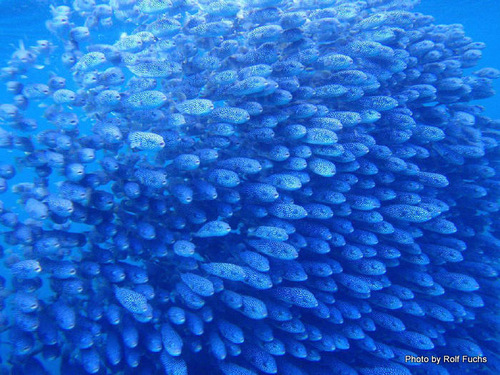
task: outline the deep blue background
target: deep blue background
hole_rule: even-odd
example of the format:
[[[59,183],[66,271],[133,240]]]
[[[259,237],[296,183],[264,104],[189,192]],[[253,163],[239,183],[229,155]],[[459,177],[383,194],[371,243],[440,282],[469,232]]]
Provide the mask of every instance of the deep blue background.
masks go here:
[[[33,45],[37,40],[50,38],[50,34],[45,27],[45,21],[51,17],[49,4],[49,0],[0,0],[0,66],[4,66],[6,61],[10,56],[16,46],[21,39],[28,45]]]
[[[483,58],[480,62],[479,67],[493,67],[500,69],[500,0],[421,0],[421,5],[416,10],[425,14],[433,15],[437,24],[448,24],[459,23],[464,25],[466,34],[476,41],[486,42],[487,47],[483,52]],[[487,114],[491,117],[496,118],[500,118],[500,94],[492,98],[479,102],[487,108]],[[500,82],[496,80],[495,87],[497,93],[500,93]]]

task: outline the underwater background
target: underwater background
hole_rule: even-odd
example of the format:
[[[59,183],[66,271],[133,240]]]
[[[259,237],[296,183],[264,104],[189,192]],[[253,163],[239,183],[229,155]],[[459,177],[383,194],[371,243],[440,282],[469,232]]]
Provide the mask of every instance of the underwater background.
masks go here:
[[[367,374],[500,374],[499,227],[500,182],[498,178],[500,89],[500,4],[494,0],[246,0],[193,1],[185,0],[0,0],[0,201],[1,249],[0,374]]]

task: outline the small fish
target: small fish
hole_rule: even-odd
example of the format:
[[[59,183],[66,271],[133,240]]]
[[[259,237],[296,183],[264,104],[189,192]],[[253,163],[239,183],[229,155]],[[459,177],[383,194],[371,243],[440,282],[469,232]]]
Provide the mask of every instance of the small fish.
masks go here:
[[[134,110],[140,110],[155,109],[160,107],[164,105],[167,100],[166,96],[162,92],[155,90],[148,90],[135,93],[126,98],[123,103],[125,107]]]
[[[139,10],[142,12],[149,14],[154,14],[164,12],[168,10],[173,6],[172,2],[169,0],[141,0],[138,5]]]
[[[204,99],[191,99],[193,100],[188,100],[180,103],[175,106],[181,113],[186,114],[198,116],[205,115],[209,114],[214,108],[214,104],[210,100]]]
[[[210,237],[220,237],[225,236],[231,232],[231,227],[226,223],[222,221],[212,221],[208,222],[201,227],[198,232],[196,232],[195,236],[203,238]]]
[[[162,136],[154,133],[146,132],[133,132],[129,134],[128,139],[131,148],[133,149],[146,150],[150,150],[154,151],[159,150],[165,147],[165,142]]]
[[[81,57],[72,69],[77,72],[87,72],[94,69],[102,64],[106,63],[106,56],[101,52],[89,52]]]
[[[147,300],[143,295],[136,292],[127,288],[114,287],[115,296],[122,306],[129,311],[136,314],[140,314],[147,311]]]
[[[11,271],[14,276],[21,279],[31,279],[37,277],[42,270],[42,268],[39,262],[35,260],[24,260],[13,264],[11,267]]]

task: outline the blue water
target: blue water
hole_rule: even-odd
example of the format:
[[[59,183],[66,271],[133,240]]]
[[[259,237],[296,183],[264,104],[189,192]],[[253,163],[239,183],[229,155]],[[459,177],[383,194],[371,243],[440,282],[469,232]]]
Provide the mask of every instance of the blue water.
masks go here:
[[[466,75],[468,75],[473,71],[486,67],[494,67],[500,70],[500,2],[497,0],[422,0],[421,3],[415,10],[416,11],[433,16],[436,24],[454,24],[459,23],[464,25],[466,34],[472,38],[476,42],[480,41],[486,43],[487,48],[482,51],[483,56],[479,63],[476,67],[466,70]],[[12,53],[19,45],[19,41],[23,41],[26,46],[33,45],[38,39],[54,39],[53,35],[46,30],[45,23],[51,16],[49,8],[50,0],[0,0],[0,66],[5,66]],[[195,238],[190,240],[197,241],[198,246],[209,249],[207,254],[200,255],[201,262],[216,262],[227,261],[236,262],[233,252],[237,252],[238,245],[246,241],[241,233],[245,233],[242,229],[246,224],[245,219],[252,223],[253,226],[259,225],[259,220],[255,220],[251,213],[251,209],[243,206],[240,212],[235,212],[235,216],[242,219],[245,224],[240,225],[228,217],[226,221],[232,224],[233,231],[230,238],[235,242],[224,242],[217,239],[210,238],[205,240],[204,238]],[[351,347],[348,351],[339,349],[334,353],[336,360],[344,360],[354,367],[364,368],[365,372],[358,372],[364,375],[379,374],[384,374],[389,373],[387,368],[381,372],[371,372],[367,370],[372,364],[368,359],[367,354],[363,352],[361,341],[351,340]],[[23,167],[19,160],[27,155],[24,151],[18,150],[0,149],[0,158],[2,162],[15,164],[17,169],[17,176],[8,182],[10,187],[22,182],[31,181],[35,178],[32,169]],[[220,360],[214,360],[208,354],[200,359],[190,352],[185,356],[191,367],[190,375],[206,374],[211,375],[221,374],[219,367]],[[173,278],[167,282],[173,284],[178,282],[178,272],[181,272],[175,268],[177,265],[172,266],[172,260],[161,264],[161,260],[156,259],[149,264],[151,267],[151,272],[156,272],[157,279],[151,282],[163,285],[167,283],[164,279]],[[454,186],[463,182],[473,184],[474,180],[469,173],[468,177],[461,181],[461,174],[465,168],[460,165],[454,165],[450,164],[449,170],[443,171],[442,165],[422,162],[423,169],[433,172],[433,171],[445,174],[449,172],[452,180],[453,189],[461,189]],[[48,72],[52,72],[63,75],[68,78],[68,87],[75,90],[78,86],[70,81],[72,76],[58,61],[54,64],[45,66],[44,68],[38,71],[30,71],[27,76],[22,78],[24,83],[35,82],[41,77],[45,77]],[[237,324],[241,324],[246,332],[253,332],[255,321],[244,318],[223,305],[220,302],[212,304],[216,314],[228,319]],[[496,249],[497,253],[491,254],[491,265],[498,270],[498,243],[481,242],[473,237],[468,239],[475,252],[477,244],[477,253],[472,256],[473,262],[476,258],[483,259],[484,252],[488,253],[488,245]],[[490,221],[485,227],[494,227],[493,232],[497,230],[495,223],[499,216],[493,210],[491,214],[482,211],[480,215],[475,216],[474,207],[468,207],[464,212],[465,221],[469,220],[483,223]],[[395,278],[402,278],[401,274],[397,275],[397,269],[401,273],[405,273],[405,266],[413,262],[419,263],[418,256],[411,253],[411,251],[403,254],[404,260],[399,261],[392,263],[388,261],[388,269]],[[473,102],[485,107],[485,115],[495,119],[500,119],[500,94],[490,98]],[[0,196],[6,207],[10,207],[15,212],[19,213],[21,221],[26,220],[28,216],[24,212],[18,195],[14,194],[10,191],[8,191]],[[7,288],[13,288],[9,278],[10,271],[6,265],[11,255],[21,253],[20,247],[15,247],[4,243],[5,251],[4,259],[0,259],[0,274],[7,278]],[[0,334],[0,356],[4,361],[3,365],[0,369],[0,375],[3,375],[3,371],[11,365],[6,363],[12,348],[8,342],[9,338],[7,331]],[[60,370],[61,357],[54,361],[46,361],[41,358],[43,357],[35,352],[34,356],[43,362],[49,374],[66,374],[71,375],[76,374],[75,370]],[[54,125],[42,117],[45,106],[35,104],[31,109],[30,116],[36,116],[39,121],[39,128],[36,133],[45,129],[54,129]],[[315,361],[307,362],[292,358],[291,363],[300,363],[304,374],[323,375],[327,375],[334,374],[333,370],[329,369],[322,372],[316,372],[319,367],[315,367]],[[437,347],[436,352],[441,354],[446,353],[452,355],[459,352],[457,348],[452,349],[447,353],[448,349],[445,342],[448,337],[444,337],[441,333],[436,332],[437,338],[433,337]],[[366,329],[367,336],[373,335],[376,340],[384,340],[391,345],[398,346],[398,340],[391,337],[391,331],[383,331],[382,335],[378,329],[374,332]],[[90,134],[90,126],[91,122],[82,109],[73,109],[80,117],[82,134]],[[452,211],[457,206],[469,204],[469,196],[457,195],[461,197],[454,202],[455,196],[450,195],[449,199],[446,203],[452,207]],[[323,322],[308,311],[305,311],[302,316],[298,315],[313,326],[317,326],[323,329]],[[57,294],[50,290],[48,283],[48,277],[46,277],[44,286],[39,295],[49,301]],[[491,367],[485,365],[484,367],[473,367],[477,373],[492,374],[497,374],[498,367],[491,365]],[[489,330],[483,327],[489,322],[484,323],[475,321],[474,315],[468,314],[462,321],[462,317],[456,319],[457,322],[463,323],[463,320],[469,320],[480,325],[479,331],[484,329],[486,337]],[[221,152],[225,157],[230,156],[240,156],[241,153],[246,155],[254,150],[242,150],[237,149]],[[498,157],[489,155],[490,159],[484,158],[484,164],[491,165],[498,173]],[[90,237],[87,233],[93,226],[79,225],[72,224],[71,231],[79,231],[86,234]],[[59,182],[65,179],[59,171],[52,174],[50,182],[53,187]],[[130,256],[129,262],[134,263],[141,264],[141,260],[150,260],[149,255],[140,254],[140,256]],[[446,367],[451,375],[455,374],[459,375],[467,371],[467,367]],[[499,354],[492,344],[499,337],[488,337],[484,340],[490,343],[487,349],[489,353],[494,353]],[[105,290],[102,298],[107,300],[112,293],[111,288],[105,289],[104,285],[94,285],[95,289]],[[498,296],[490,296],[488,302],[488,308],[493,309],[498,307]],[[316,187],[323,187],[323,182],[327,187],[327,179],[321,179],[314,175],[312,180]],[[80,359],[77,349],[70,353],[65,353],[66,357],[70,358],[77,364]],[[3,313],[5,317],[12,320],[15,314],[14,309],[9,305]],[[99,374],[119,374],[123,373],[119,367],[115,367],[105,372],[102,368]],[[216,204],[221,200],[218,200],[203,207],[208,213],[216,210]],[[6,101],[10,101],[10,96],[4,93],[3,88],[0,88],[0,104]],[[27,358],[20,356],[15,358],[14,365],[19,369]],[[466,134],[471,138],[464,140],[458,136],[461,142],[467,145],[474,144],[473,139],[474,133]],[[304,194],[296,200],[301,204],[308,201],[308,192],[304,188]],[[154,354],[148,357],[148,361],[156,364],[160,363],[159,355]],[[496,192],[492,187],[492,191],[485,199],[500,200]],[[31,137],[36,140],[32,133],[12,130],[17,134],[22,136]],[[477,168],[481,166],[483,159],[479,158],[469,162]],[[257,298],[268,296],[265,291],[259,290],[252,295]],[[458,328],[454,333],[455,336],[466,335],[467,330]],[[235,362],[249,367],[246,361],[237,358],[228,357]],[[241,177],[242,184],[252,180],[252,176],[245,175]],[[107,323],[103,325],[103,330],[119,331]],[[179,238],[185,239],[189,239],[190,234],[186,234],[179,230]],[[157,264],[165,265],[165,274],[159,272],[157,268]],[[101,168],[95,163],[87,169],[87,172]],[[192,176],[188,173],[181,176],[187,181],[195,176],[194,171]],[[357,318],[345,318],[345,322],[356,324]],[[408,175],[401,178],[402,183],[406,182],[411,179],[411,172]],[[491,278],[491,283],[497,288],[499,282],[498,278]],[[500,82],[498,79],[494,84],[495,89],[500,93]],[[111,183],[99,189],[111,192]],[[60,44],[54,53],[59,56],[63,50]],[[419,239],[418,232],[420,229],[415,227],[412,235]],[[431,302],[436,302],[440,297],[433,296],[428,298]],[[351,266],[347,265],[343,270],[347,272],[353,272]],[[229,281],[226,286],[227,288],[232,287],[238,283]],[[430,327],[419,327],[412,330],[416,331],[419,329],[423,332]],[[144,338],[141,338],[140,348],[146,352],[144,348]],[[273,283],[280,279],[280,275],[273,275]],[[152,162],[153,157],[145,158],[146,164]],[[154,222],[158,219],[154,215],[150,215],[151,222]],[[357,353],[358,358],[352,359],[349,355],[353,353]],[[301,282],[289,283],[293,286],[302,286]],[[38,375],[38,373],[21,372],[12,374],[26,373],[28,375]],[[433,190],[429,188],[429,196],[432,196],[437,189]],[[481,293],[486,289],[485,295],[488,295],[488,285],[484,289],[482,286]],[[163,231],[167,224],[162,223],[159,230]],[[465,269],[455,269],[454,272],[461,272],[466,273]],[[11,130],[7,125],[1,123],[0,127]],[[110,33],[117,34],[121,30],[113,29]],[[102,157],[105,153],[100,151],[98,154],[98,159]],[[371,177],[364,175],[359,178],[361,179],[366,178],[368,181]],[[207,332],[210,332],[211,326],[207,323]],[[126,374],[134,373],[128,367]],[[225,375],[241,375],[236,373],[226,373]],[[175,302],[174,292],[172,292],[171,299]],[[82,249],[74,249],[74,253],[78,253]],[[231,255],[227,258],[222,258],[226,253]],[[101,295],[91,297],[100,300]],[[340,332],[342,324],[336,324]],[[154,374],[151,372],[141,372],[141,374]],[[387,309],[386,312],[392,314],[392,309]],[[283,371],[278,373],[288,375],[288,372]],[[415,350],[419,354],[428,352]],[[341,298],[347,299],[351,296],[341,296]],[[165,320],[166,312],[162,311],[163,317]],[[401,244],[401,248],[408,250],[409,249]],[[104,335],[99,338],[96,338],[96,342],[102,339]],[[107,155],[112,155],[114,152],[107,152]],[[230,191],[230,189],[221,189],[221,191]],[[495,358],[497,366],[500,360]],[[453,129],[446,130],[453,134]],[[442,324],[445,325],[450,323],[444,323],[439,322],[438,325]],[[198,142],[200,138],[192,137]],[[496,322],[498,324],[498,316],[495,316]],[[122,194],[117,200],[124,198]],[[460,226],[459,229],[461,232],[464,227]],[[206,340],[207,333],[202,337]],[[365,344],[368,345],[370,341],[366,340]],[[2,230],[9,231],[2,226]],[[181,324],[179,330],[184,329]],[[469,349],[473,353],[475,348]],[[195,216],[190,213],[186,216]],[[277,355],[278,361],[282,358]],[[345,217],[341,212],[339,216]],[[346,238],[351,238],[347,233]],[[104,1],[98,1],[98,3],[104,3]],[[299,190],[298,196],[303,190]],[[415,195],[419,195],[420,189]],[[295,223],[291,219],[289,223]],[[484,234],[478,232],[478,236]],[[293,337],[301,337],[299,334]],[[185,343],[185,349],[189,344]],[[289,355],[283,357],[289,359]],[[127,152],[132,153],[129,148]],[[286,197],[288,193],[282,194]],[[427,186],[424,191],[427,193]],[[428,149],[433,149],[430,145]],[[288,173],[285,169],[283,173]],[[335,215],[342,210],[338,210]],[[152,260],[155,255],[151,255]],[[75,260],[79,257],[75,255]],[[7,260],[7,262],[2,262],[2,260]],[[493,129],[487,129],[489,132]],[[235,240],[239,238],[243,238],[240,240]],[[430,336],[433,334],[427,332]],[[155,374],[164,372],[155,372]],[[264,372],[258,372],[259,375]],[[422,144],[427,147],[426,143]],[[221,209],[218,205],[217,209]],[[88,246],[85,250],[89,250]],[[301,311],[298,309],[293,311]],[[61,333],[59,337],[63,337]],[[294,198],[293,193],[290,193]]]
[[[0,25],[2,32],[2,38],[0,47],[0,51],[3,61],[11,55],[13,46],[18,46],[19,40],[23,40],[29,45],[34,43],[38,39],[48,38],[51,35],[45,27],[45,22],[50,16],[50,10],[48,6],[48,2],[32,0],[23,1],[7,0],[2,0],[0,3],[1,14],[0,21]]]
[[[495,0],[422,0],[420,5],[415,9],[423,13],[431,15],[435,18],[436,23],[448,24],[459,23],[463,25],[468,36],[472,37],[476,41],[482,41],[488,46],[483,52],[483,57],[478,67],[500,67],[500,2]],[[488,114],[495,118],[500,118],[500,98],[498,96],[480,101],[480,103],[485,106]],[[497,81],[494,86],[497,92],[500,92],[500,83]]]

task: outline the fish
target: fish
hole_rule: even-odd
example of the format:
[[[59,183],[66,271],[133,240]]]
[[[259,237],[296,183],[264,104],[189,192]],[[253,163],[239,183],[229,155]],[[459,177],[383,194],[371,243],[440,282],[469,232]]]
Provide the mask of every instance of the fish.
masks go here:
[[[128,139],[131,149],[148,150],[160,150],[165,146],[165,142],[162,136],[155,133],[147,132],[133,132],[129,134]]]
[[[116,287],[114,291],[115,296],[122,306],[126,308],[129,311],[136,314],[140,314],[146,312],[147,309],[146,304],[146,299],[143,295],[136,292],[132,290],[125,288]]]
[[[445,373],[447,366],[409,363],[404,357],[423,354],[440,356],[450,350],[462,355],[488,357],[488,362],[456,364],[453,371],[495,372],[495,358],[491,338],[498,333],[497,226],[499,185],[495,174],[499,123],[473,101],[493,96],[493,82],[500,77],[498,69],[478,66],[485,44],[472,41],[460,25],[435,25],[433,18],[415,11],[416,0],[380,0],[364,2],[261,0],[246,1],[116,0],[98,4],[92,0],[76,0],[69,4],[53,3],[46,21],[51,37],[32,46],[20,44],[0,72],[7,93],[0,107],[0,146],[8,155],[0,168],[0,223],[3,227],[5,272],[0,301],[13,352],[4,354],[15,372],[48,372],[48,358],[56,358],[55,373],[127,372],[180,374],[195,373],[247,374],[408,373],[418,370]],[[332,355],[342,350],[342,362]],[[18,202],[7,197],[11,189]]]
[[[198,237],[204,238],[211,237],[219,237],[226,236],[231,231],[231,227],[226,223],[222,221],[211,221],[203,225],[194,235]]]
[[[160,107],[164,105],[167,100],[166,96],[162,92],[155,90],[147,90],[134,93],[128,97],[124,101],[124,106],[133,110],[140,110],[155,109]]]

